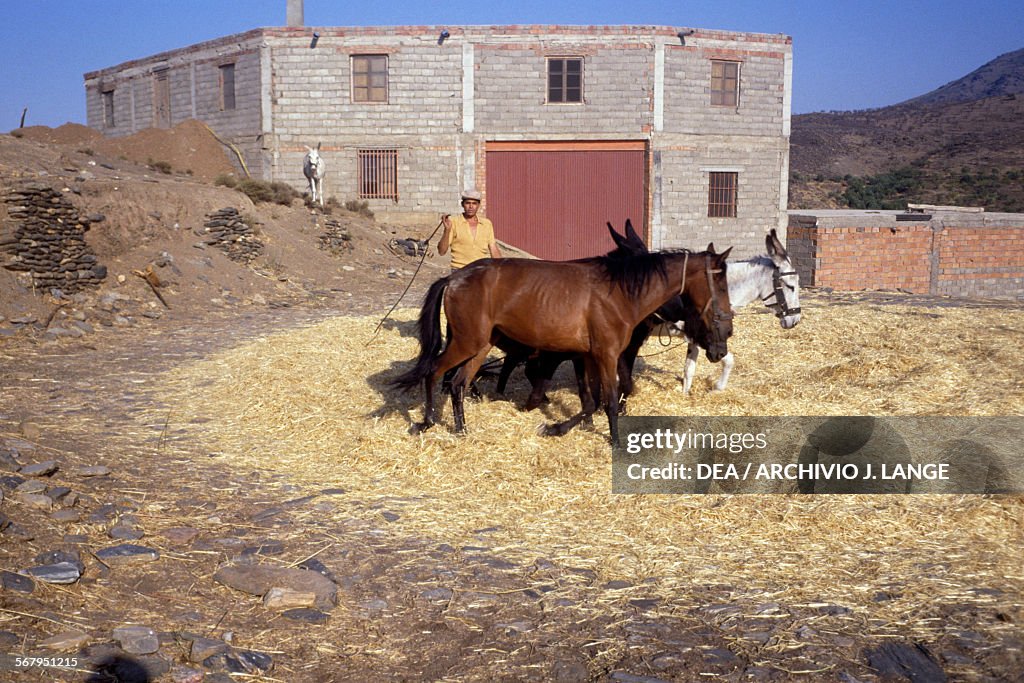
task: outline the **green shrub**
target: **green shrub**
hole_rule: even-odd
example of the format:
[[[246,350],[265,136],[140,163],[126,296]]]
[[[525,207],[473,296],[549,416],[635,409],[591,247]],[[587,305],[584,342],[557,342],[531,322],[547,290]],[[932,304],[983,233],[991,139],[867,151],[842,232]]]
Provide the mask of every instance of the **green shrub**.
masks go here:
[[[288,184],[280,182],[269,182],[253,179],[245,179],[238,182],[236,189],[244,193],[254,202],[270,202],[288,206],[296,198],[300,196],[298,192]]]
[[[155,161],[150,158],[147,163],[148,163],[149,168],[165,174],[172,174],[172,167],[170,163],[165,161]]]
[[[215,186],[222,186],[230,188],[237,188],[239,181],[233,174],[218,174],[213,181]]]
[[[369,203],[365,200],[347,200],[344,205],[345,209],[351,212],[360,214],[368,218],[373,219],[374,215],[373,211],[369,208]]]

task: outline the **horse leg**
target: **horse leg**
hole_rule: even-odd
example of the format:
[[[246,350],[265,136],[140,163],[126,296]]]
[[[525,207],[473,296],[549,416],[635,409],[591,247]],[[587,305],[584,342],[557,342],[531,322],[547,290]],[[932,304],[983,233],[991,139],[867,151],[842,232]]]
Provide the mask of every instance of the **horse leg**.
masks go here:
[[[585,420],[590,420],[596,407],[595,397],[599,396],[600,390],[597,371],[589,355],[583,357],[586,370],[585,374],[590,383],[590,391],[586,391],[586,380],[580,380],[581,388],[581,411],[576,415],[560,423],[546,424],[541,428],[540,433],[546,436],[562,436]]]
[[[537,357],[527,360],[525,373],[531,385],[531,392],[524,407],[524,411],[531,411],[549,400],[546,394],[546,388],[564,357],[560,354],[550,353],[541,353]]]
[[[683,390],[684,393],[689,393],[691,388],[695,372],[695,369],[700,349],[694,341],[688,342],[687,355],[684,367]]]
[[[321,207],[324,208],[324,203],[323,182],[322,177],[316,181],[317,183],[317,193]]]
[[[422,433],[438,422],[443,412],[441,408],[435,406],[434,395],[434,387],[442,376],[450,369],[458,366],[474,355],[472,351],[468,351],[460,344],[450,343],[438,358],[434,371],[427,375],[424,381],[426,400],[423,420],[410,426],[410,433],[415,434]]]
[[[640,349],[649,337],[653,327],[647,320],[643,320],[634,330],[629,342],[618,360],[617,367],[619,398],[617,407],[619,414],[626,414],[626,401],[635,388],[632,377],[636,359]]]
[[[725,389],[734,364],[734,358],[732,352],[730,351],[721,359],[722,365],[722,373],[720,377],[714,385],[714,390],[720,391]]]
[[[486,359],[491,347],[487,345],[458,369],[452,381],[451,390],[451,398],[455,423],[454,432],[461,434],[465,433],[464,398],[466,387],[475,376]]]
[[[611,358],[603,358],[598,360],[598,369],[600,373],[600,380],[606,414],[609,422],[610,440],[613,446],[620,446],[617,421],[619,412],[619,386],[616,375],[618,364],[618,356]]]
[[[573,364],[578,387],[578,392],[581,402],[581,411],[589,417],[596,409],[596,403],[599,399],[599,387],[595,386],[588,386],[586,374],[586,363],[583,356],[577,356],[572,359]]]

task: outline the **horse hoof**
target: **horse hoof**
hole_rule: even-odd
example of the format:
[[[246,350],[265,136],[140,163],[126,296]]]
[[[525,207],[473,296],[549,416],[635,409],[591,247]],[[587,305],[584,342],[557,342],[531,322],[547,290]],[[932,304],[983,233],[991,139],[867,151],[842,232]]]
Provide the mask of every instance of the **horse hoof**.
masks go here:
[[[538,427],[538,434],[548,437],[559,436],[563,436],[564,433],[558,424],[543,424]]]
[[[420,434],[428,429],[432,426],[432,423],[422,422],[418,423],[415,423],[410,426],[409,433],[412,435],[416,435]]]

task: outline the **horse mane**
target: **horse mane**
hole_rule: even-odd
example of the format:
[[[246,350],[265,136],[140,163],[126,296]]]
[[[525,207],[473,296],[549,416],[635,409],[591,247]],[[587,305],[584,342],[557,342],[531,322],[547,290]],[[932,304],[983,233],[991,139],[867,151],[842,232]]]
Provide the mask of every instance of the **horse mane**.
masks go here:
[[[618,248],[605,256],[593,257],[601,267],[605,278],[611,283],[622,287],[628,296],[635,299],[648,284],[652,277],[657,276],[664,281],[668,278],[666,263],[668,257],[680,254],[695,254],[688,249],[669,250],[637,254]]]

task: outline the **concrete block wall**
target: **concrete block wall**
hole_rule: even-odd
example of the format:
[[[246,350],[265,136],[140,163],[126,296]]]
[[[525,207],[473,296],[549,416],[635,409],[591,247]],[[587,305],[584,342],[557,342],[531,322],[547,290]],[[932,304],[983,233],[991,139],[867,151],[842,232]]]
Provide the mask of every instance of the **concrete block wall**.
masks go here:
[[[788,140],[775,137],[689,136],[655,136],[653,182],[660,185],[662,238],[659,248],[704,248],[712,240],[718,250],[733,247],[734,258],[745,258],[764,253],[764,236],[770,229],[779,227],[780,184],[779,179],[784,158],[788,155]],[[737,172],[737,216],[733,218],[708,217],[709,175],[710,171],[733,171]]]
[[[737,136],[781,136],[788,113],[785,108],[785,58],[790,51],[789,38],[764,36],[760,46],[748,40],[716,39],[698,33],[687,38],[687,46],[672,45],[666,46],[665,69],[665,132],[674,133]],[[738,61],[740,78],[738,103],[736,107],[711,105],[711,60]]]
[[[900,289],[915,293],[969,297],[1024,299],[1024,214],[953,213],[934,216],[931,220],[911,223],[895,221],[896,212],[839,212],[791,214],[787,247],[804,284],[844,290],[880,289]]]
[[[272,72],[273,148],[272,178],[305,188],[302,164],[306,146],[320,144],[327,170],[325,194],[344,201],[358,198],[358,149],[397,149],[399,200],[367,199],[373,211],[393,216],[451,212],[460,192],[459,132],[462,121],[462,46],[450,42],[437,46],[437,33],[431,31],[409,36],[383,29],[365,28],[361,29],[320,29],[316,47],[310,47],[312,29],[267,29]],[[388,57],[388,101],[384,103],[354,103],[351,94],[351,57],[384,54]]]
[[[583,138],[613,134],[625,138],[638,139],[650,132],[653,58],[653,46],[650,42],[598,45],[587,35],[573,38],[556,34],[530,43],[496,44],[478,43],[475,49],[475,100],[477,131],[494,139],[509,140],[561,136]],[[547,79],[548,57],[579,57],[583,59],[583,103],[547,103]]]
[[[259,46],[262,32],[256,30],[171,51],[85,74],[88,125],[112,137],[121,137],[155,126],[154,71],[166,70],[170,91],[170,125],[174,126],[190,118],[202,120],[223,138],[232,142],[241,149],[251,173],[258,178],[263,174],[260,150],[261,119]],[[219,65],[235,62],[236,109],[222,110]],[[115,126],[109,129],[104,122],[102,91],[114,89]],[[234,162],[234,154],[229,152],[229,157]]]

